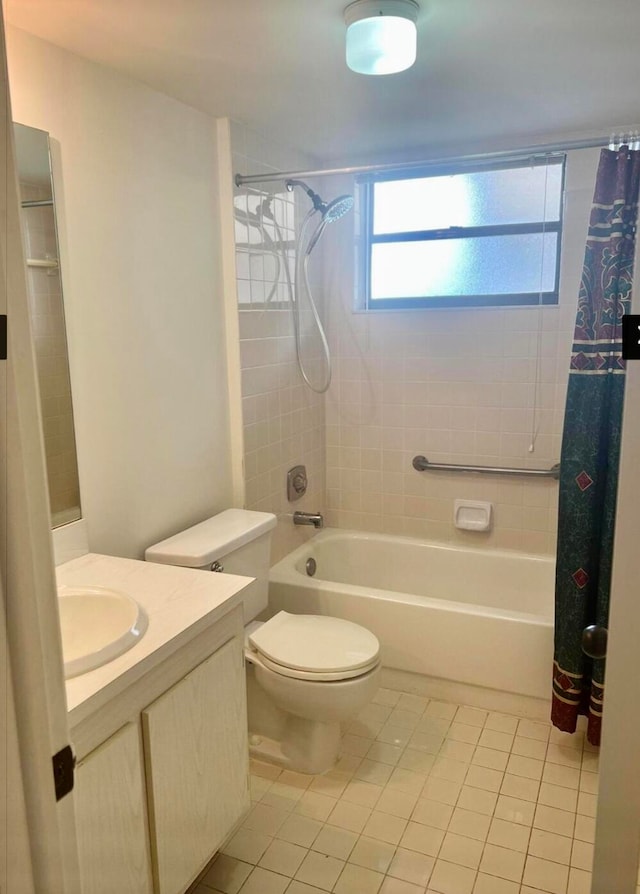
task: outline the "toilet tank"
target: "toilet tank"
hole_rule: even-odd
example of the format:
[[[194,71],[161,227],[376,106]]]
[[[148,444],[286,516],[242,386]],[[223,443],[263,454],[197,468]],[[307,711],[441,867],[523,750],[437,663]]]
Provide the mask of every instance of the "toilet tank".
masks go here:
[[[257,579],[243,591],[244,624],[252,620],[268,605],[268,575],[270,564],[270,552],[271,532],[276,524],[276,516],[270,513],[238,509],[229,509],[186,530],[149,547],[145,552],[145,559],[149,561],[211,571],[214,563],[221,565],[224,572],[252,577]]]

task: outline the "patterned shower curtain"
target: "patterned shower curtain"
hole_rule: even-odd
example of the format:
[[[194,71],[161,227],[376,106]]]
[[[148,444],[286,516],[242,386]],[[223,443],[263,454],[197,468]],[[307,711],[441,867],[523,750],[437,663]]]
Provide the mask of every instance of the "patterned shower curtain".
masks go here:
[[[555,645],[551,720],[560,730],[575,732],[578,714],[588,715],[588,741],[599,745],[604,695],[605,660],[590,659],[581,651],[582,630],[590,624],[607,627],[625,374],[625,364],[621,357],[622,315],[630,310],[640,167],[640,152],[623,147],[618,151],[602,150],[596,182],[578,301],[565,415],[561,462],[556,579]]]

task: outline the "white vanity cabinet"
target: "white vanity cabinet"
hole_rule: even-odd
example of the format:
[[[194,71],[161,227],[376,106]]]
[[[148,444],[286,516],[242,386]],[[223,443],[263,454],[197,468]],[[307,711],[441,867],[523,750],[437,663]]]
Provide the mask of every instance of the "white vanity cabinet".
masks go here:
[[[245,762],[237,757],[247,753],[247,734],[243,653],[239,643],[234,638],[145,710],[142,715],[153,862],[158,894],[180,894],[206,865],[242,815],[246,802],[247,775]]]
[[[246,697],[242,609],[237,607],[168,658],[144,674],[71,731],[79,757],[74,793],[83,894],[182,894],[194,882],[249,807]]]
[[[83,894],[112,894],[116,892],[136,892],[147,894],[152,892],[142,757],[139,726],[129,723],[86,757],[77,766],[74,790],[78,846]]]

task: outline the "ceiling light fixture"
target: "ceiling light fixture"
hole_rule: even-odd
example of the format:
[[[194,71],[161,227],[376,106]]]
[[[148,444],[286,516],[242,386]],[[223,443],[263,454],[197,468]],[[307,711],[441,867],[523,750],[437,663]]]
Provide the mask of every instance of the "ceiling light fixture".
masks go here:
[[[417,33],[416,23],[419,7],[415,0],[356,0],[344,10],[344,18],[347,26],[346,41],[346,59],[348,67],[355,72],[370,75],[386,75],[406,70],[414,64],[416,57]]]

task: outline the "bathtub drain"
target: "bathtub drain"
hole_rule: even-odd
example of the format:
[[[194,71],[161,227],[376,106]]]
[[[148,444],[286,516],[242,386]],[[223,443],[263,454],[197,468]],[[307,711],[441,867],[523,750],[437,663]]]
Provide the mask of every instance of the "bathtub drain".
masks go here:
[[[314,576],[316,572],[316,567],[317,567],[315,559],[311,557],[307,560],[306,565],[306,571],[308,576]]]

